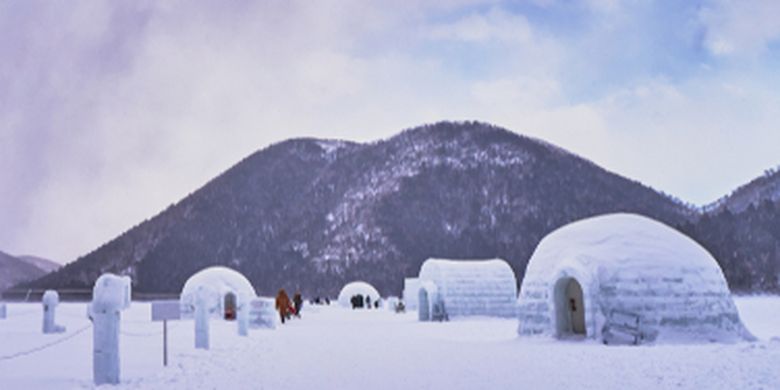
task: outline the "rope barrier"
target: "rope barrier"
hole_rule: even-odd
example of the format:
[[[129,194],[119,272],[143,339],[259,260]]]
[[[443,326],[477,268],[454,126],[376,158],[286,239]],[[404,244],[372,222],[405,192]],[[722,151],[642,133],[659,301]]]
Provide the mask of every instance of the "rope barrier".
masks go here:
[[[67,336],[49,343],[45,344],[41,346],[24,351],[19,352],[9,355],[4,356],[0,356],[0,361],[10,360],[42,351],[69,340],[82,333],[89,329],[92,325],[90,322],[89,324],[77,330],[71,334]]]

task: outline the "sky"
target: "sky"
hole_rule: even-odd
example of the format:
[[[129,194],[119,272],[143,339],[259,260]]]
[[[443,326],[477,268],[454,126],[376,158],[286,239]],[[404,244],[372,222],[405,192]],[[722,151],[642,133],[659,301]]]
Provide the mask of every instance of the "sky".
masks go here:
[[[35,254],[65,263],[83,255],[176,202],[253,152],[290,137],[313,137],[371,141],[390,137],[403,129],[443,120],[481,120],[559,145],[610,170],[697,205],[708,204],[780,163],[780,2],[748,0],[634,1],[603,0],[451,1],[306,0],[230,1],[66,1],[11,0],[0,2],[0,248],[11,254]]]

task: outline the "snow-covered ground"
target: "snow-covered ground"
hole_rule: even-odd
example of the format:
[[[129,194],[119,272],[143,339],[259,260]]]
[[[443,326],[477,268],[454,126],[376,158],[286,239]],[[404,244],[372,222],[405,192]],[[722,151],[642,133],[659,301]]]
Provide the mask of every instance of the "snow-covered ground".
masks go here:
[[[302,319],[293,321],[275,330],[254,330],[245,338],[238,336],[235,323],[211,321],[211,351],[196,351],[193,346],[193,321],[169,323],[170,367],[162,368],[161,323],[150,323],[150,304],[136,303],[123,313],[121,344],[122,385],[104,388],[131,389],[437,389],[518,388],[647,389],[670,388],[695,389],[780,389],[780,297],[742,297],[735,299],[745,324],[760,340],[754,343],[626,347],[604,346],[594,342],[561,341],[517,338],[515,320],[480,318],[441,323],[418,323],[414,313],[398,315],[381,310],[353,311],[337,307],[307,307]],[[91,360],[92,332],[85,315],[86,304],[62,304],[58,309],[58,323],[68,327],[65,334],[45,335],[41,333],[41,312],[39,304],[8,304],[8,319],[0,320],[0,389],[62,389],[91,387]],[[26,355],[10,359],[4,357],[66,338],[63,342]]]

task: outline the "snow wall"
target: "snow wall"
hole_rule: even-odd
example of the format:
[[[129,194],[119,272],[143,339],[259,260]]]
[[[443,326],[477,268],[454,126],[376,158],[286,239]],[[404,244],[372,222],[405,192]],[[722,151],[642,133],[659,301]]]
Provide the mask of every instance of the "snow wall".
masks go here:
[[[572,223],[556,230],[542,240],[529,261],[518,300],[519,334],[565,337],[573,327],[566,327],[569,301],[562,297],[563,285],[575,280],[580,285],[585,337],[606,340],[604,332],[617,327],[628,318],[635,318],[639,329],[648,342],[695,342],[753,340],[741,322],[723,274],[717,262],[706,250],[691,239],[666,225],[646,217],[630,214],[612,214],[590,218]]]
[[[516,315],[515,307],[517,296],[517,284],[515,275],[508,263],[501,259],[489,260],[452,260],[430,259],[424,262],[420,270],[419,279],[421,287],[428,282],[432,282],[436,287],[436,293],[444,301],[446,312],[450,317],[463,316],[485,316],[512,317]],[[434,301],[429,298],[429,305]]]
[[[421,281],[417,278],[404,278],[404,287],[402,295],[406,310],[417,310],[418,306],[418,298],[419,290],[421,286]]]
[[[351,307],[351,303],[350,300],[353,296],[358,294],[364,296],[368,295],[371,299],[372,304],[380,299],[380,295],[376,289],[371,285],[365,282],[360,281],[356,281],[347,284],[343,287],[338,296],[338,302],[341,307]]]
[[[239,310],[246,305],[256,298],[256,292],[247,278],[239,272],[226,267],[217,266],[206,268],[192,275],[186,282],[179,297],[182,307],[182,316],[186,318],[193,318],[196,295],[199,288],[203,287],[205,296],[206,307],[211,317],[222,318],[224,314],[224,308],[225,296],[229,293],[235,294]]]

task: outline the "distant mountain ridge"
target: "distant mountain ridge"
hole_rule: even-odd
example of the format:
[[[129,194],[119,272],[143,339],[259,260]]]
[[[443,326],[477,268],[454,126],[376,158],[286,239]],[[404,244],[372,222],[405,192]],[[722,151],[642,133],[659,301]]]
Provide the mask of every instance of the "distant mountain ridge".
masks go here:
[[[36,279],[59,268],[60,265],[49,260],[31,256],[14,256],[0,251],[0,292],[18,284]]]
[[[132,275],[137,292],[178,292],[189,275],[208,265],[224,265],[246,273],[260,294],[273,294],[280,286],[309,295],[335,295],[343,284],[359,278],[375,285],[383,294],[399,295],[403,278],[415,275],[426,258],[506,258],[521,280],[527,260],[542,237],[568,222],[608,212],[632,212],[648,216],[688,231],[709,249],[708,235],[697,230],[702,213],[637,182],[615,174],[558,147],[480,122],[442,122],[410,129],[386,140],[364,144],[331,140],[295,139],[272,145],[249,156],[184,199],[67,266],[25,286],[88,288],[103,271]],[[727,262],[723,270],[734,289],[776,289],[769,278],[760,282],[753,258]]]
[[[766,170],[765,174],[736,189],[730,194],[705,207],[705,211],[711,213],[716,213],[727,209],[732,212],[738,213],[744,211],[750,206],[759,206],[763,201],[780,202],[780,167]]]

